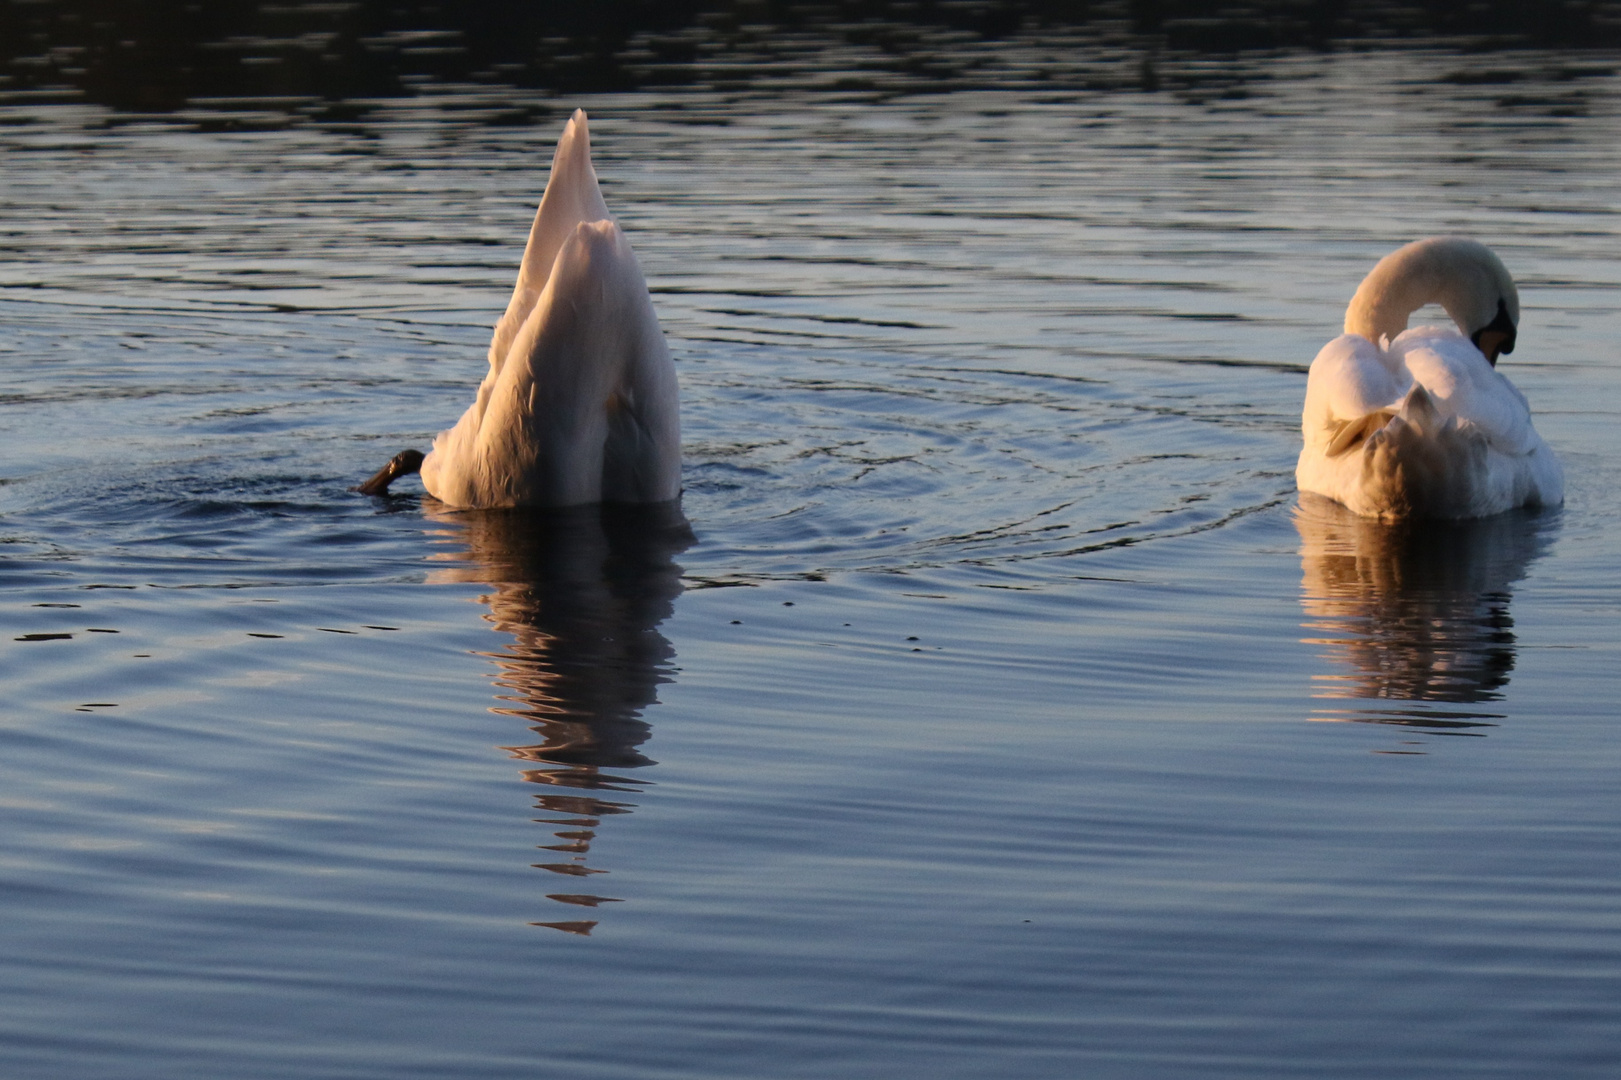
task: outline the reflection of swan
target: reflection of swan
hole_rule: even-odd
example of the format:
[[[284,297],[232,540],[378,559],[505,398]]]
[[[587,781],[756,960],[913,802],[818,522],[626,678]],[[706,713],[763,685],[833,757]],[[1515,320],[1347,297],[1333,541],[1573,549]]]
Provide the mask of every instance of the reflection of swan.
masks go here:
[[[535,797],[546,823],[567,826],[546,849],[570,856],[567,860],[538,863],[539,868],[580,880],[604,872],[585,863],[601,817],[628,812],[633,804],[598,797],[594,792],[637,791],[645,781],[607,772],[653,764],[639,749],[652,732],[641,713],[657,701],[657,686],[666,680],[674,649],[657,630],[682,588],[674,556],[693,541],[689,527],[674,503],[647,507],[583,507],[560,510],[509,510],[432,513],[465,548],[466,565],[435,571],[433,580],[490,583],[488,622],[515,639],[506,650],[491,653],[502,692],[496,712],[523,718],[540,738],[532,745],[505,748],[528,765],[522,777],[551,790]],[[551,893],[552,900],[592,908],[613,898],[583,892]],[[576,933],[589,933],[593,922],[541,923]]]
[[[381,495],[397,477],[419,469],[427,492],[449,505],[464,507],[567,506],[600,502],[646,503],[673,500],[680,493],[679,404],[675,372],[642,274],[624,233],[608,217],[591,162],[586,115],[577,110],[558,144],[548,184],[529,237],[513,296],[493,335],[489,351],[489,368],[475,399],[454,428],[438,435],[429,454],[405,450],[357,490]]]
[[[1439,522],[1386,522],[1357,516],[1322,498],[1306,495],[1295,515],[1301,538],[1302,605],[1307,616],[1308,643],[1323,647],[1322,656],[1342,669],[1316,678],[1318,698],[1408,702],[1418,707],[1323,710],[1323,718],[1358,719],[1442,729],[1480,726],[1478,721],[1492,718],[1474,711],[1436,711],[1434,703],[1476,704],[1500,699],[1515,662],[1515,643],[1509,611],[1510,589],[1551,539],[1547,516],[1521,510],[1477,521]]]
[[[1482,517],[1520,506],[1556,505],[1563,500],[1563,475],[1558,461],[1533,428],[1528,405],[1522,394],[1494,367],[1499,354],[1513,351],[1519,314],[1517,291],[1507,271],[1491,250],[1471,240],[1442,237],[1412,243],[1383,258],[1361,284],[1347,311],[1343,335],[1326,344],[1312,364],[1302,422],[1304,446],[1296,469],[1299,489],[1332,497],[1359,514],[1373,516]],[[1431,302],[1441,304],[1463,333],[1435,326],[1405,330],[1410,313]]]

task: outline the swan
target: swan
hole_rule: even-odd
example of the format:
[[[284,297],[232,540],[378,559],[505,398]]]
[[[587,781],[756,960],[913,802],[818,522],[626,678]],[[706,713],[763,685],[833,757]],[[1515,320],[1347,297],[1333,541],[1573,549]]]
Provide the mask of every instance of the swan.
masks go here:
[[[1295,472],[1299,490],[1328,496],[1362,516],[1460,519],[1488,516],[1519,507],[1557,505],[1563,501],[1563,472],[1556,457],[1534,429],[1526,397],[1495,367],[1498,356],[1514,350],[1520,309],[1515,283],[1497,256],[1483,244],[1461,237],[1435,237],[1411,243],[1384,257],[1361,283],[1347,310],[1343,334],[1326,344],[1311,365],[1302,419],[1304,443]],[[1458,328],[1406,327],[1410,313],[1430,302],[1441,304]]]
[[[651,503],[671,501],[680,495],[679,395],[676,374],[641,271],[623,231],[610,219],[592,166],[586,113],[576,109],[559,140],[548,182],[532,226],[511,300],[494,330],[488,354],[489,366],[473,402],[453,428],[438,435],[430,451],[404,450],[356,490],[381,496],[398,477],[419,471],[428,494],[455,508],[562,507],[602,502]]]

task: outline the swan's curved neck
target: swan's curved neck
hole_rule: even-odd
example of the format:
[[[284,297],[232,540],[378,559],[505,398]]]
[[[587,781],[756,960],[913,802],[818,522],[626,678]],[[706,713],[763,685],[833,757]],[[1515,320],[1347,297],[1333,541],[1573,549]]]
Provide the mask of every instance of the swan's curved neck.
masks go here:
[[[1513,282],[1497,257],[1482,244],[1461,238],[1443,237],[1412,243],[1383,258],[1361,283],[1346,312],[1344,332],[1358,334],[1378,344],[1382,337],[1394,338],[1406,329],[1410,313],[1429,303],[1440,303],[1465,336],[1474,337],[1504,314],[1515,325],[1520,311]]]

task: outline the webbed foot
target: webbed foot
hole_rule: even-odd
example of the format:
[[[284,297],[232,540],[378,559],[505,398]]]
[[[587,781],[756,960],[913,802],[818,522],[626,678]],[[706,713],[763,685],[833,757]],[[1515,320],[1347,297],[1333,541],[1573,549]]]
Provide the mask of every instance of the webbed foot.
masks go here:
[[[387,493],[390,485],[402,476],[419,472],[425,456],[422,452],[414,449],[406,449],[398,453],[380,470],[365,482],[351,489],[357,492],[368,495],[383,495]]]

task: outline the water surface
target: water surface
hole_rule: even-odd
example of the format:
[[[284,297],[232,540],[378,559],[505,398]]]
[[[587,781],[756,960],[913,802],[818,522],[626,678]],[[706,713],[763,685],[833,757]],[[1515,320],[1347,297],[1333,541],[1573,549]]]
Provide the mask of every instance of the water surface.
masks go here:
[[[358,120],[225,124],[67,104],[0,107],[0,608],[3,612],[0,1059],[15,1077],[926,1077],[1608,1076],[1621,1046],[1617,764],[1619,287],[1615,76],[1552,55],[1416,52],[1252,60],[1241,97],[1023,89],[932,94],[691,89],[523,101],[472,90],[370,104]],[[685,516],[466,514],[414,494],[369,501],[346,490],[403,445],[423,445],[470,401],[563,118],[588,107],[604,194],[638,250],[683,381]],[[1360,522],[1293,491],[1303,373],[1367,267],[1406,240],[1448,231],[1496,248],[1522,287],[1521,347],[1505,364],[1568,469],[1564,510],[1419,531]]]

